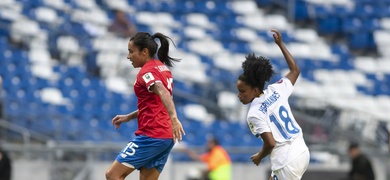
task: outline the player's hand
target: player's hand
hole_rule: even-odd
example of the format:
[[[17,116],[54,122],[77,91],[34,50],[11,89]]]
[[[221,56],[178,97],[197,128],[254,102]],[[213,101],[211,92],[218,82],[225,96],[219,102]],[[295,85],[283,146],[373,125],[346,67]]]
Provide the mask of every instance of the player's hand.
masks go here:
[[[252,162],[257,166],[260,164],[261,160],[260,155],[259,157],[259,153],[257,153],[251,156],[251,158]]]
[[[185,135],[185,133],[181,123],[177,118],[175,118],[172,120],[172,124],[173,138],[174,142],[177,143],[175,142],[180,142],[182,139],[182,135]]]
[[[277,30],[275,29],[270,30],[273,32],[274,32],[273,37],[276,44],[278,45],[282,44],[282,37],[281,33]]]
[[[112,120],[112,125],[116,126],[115,127],[115,129],[119,128],[121,123],[130,121],[130,119],[128,115],[116,115]]]

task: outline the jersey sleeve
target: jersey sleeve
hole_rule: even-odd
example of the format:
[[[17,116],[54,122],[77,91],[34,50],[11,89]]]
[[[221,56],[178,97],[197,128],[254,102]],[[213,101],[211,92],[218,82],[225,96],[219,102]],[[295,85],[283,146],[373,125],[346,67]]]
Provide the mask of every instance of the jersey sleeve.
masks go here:
[[[257,117],[248,117],[248,119],[247,121],[250,129],[253,135],[259,138],[262,133],[267,132],[271,132],[271,130],[267,123],[264,119],[261,119]]]
[[[289,79],[285,77],[282,78],[278,81],[273,84],[272,84],[268,87],[271,87],[274,91],[278,91],[278,92],[283,94],[289,96],[292,94],[294,87]]]
[[[162,82],[161,80],[161,76],[157,73],[159,72],[149,71],[141,75],[141,78],[143,82],[148,90],[149,91],[150,91],[150,87],[156,83],[157,82]]]

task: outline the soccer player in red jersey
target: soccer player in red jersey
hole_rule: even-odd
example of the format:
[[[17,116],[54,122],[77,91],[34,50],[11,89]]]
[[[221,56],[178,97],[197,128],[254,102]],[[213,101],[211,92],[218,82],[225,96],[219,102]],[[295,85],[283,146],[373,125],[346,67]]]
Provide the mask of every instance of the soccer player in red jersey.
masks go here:
[[[131,141],[124,147],[106,173],[106,180],[122,180],[136,169],[140,170],[140,180],[157,180],[165,165],[169,154],[175,142],[183,140],[181,136],[185,134],[182,125],[177,116],[172,96],[173,81],[171,73],[167,66],[172,66],[174,61],[180,61],[169,56],[169,40],[170,38],[160,33],[151,34],[144,32],[140,32],[132,36],[128,44],[128,58],[131,62],[134,68],[141,68],[137,76],[134,88],[135,93],[138,99],[138,110],[128,114],[115,116],[112,120],[112,124],[117,128],[124,122],[128,122],[133,119],[138,118],[138,128],[136,132],[136,138]],[[157,51],[158,45],[154,40],[157,37],[160,41],[161,45],[158,51]],[[157,52],[158,60],[154,58],[155,53]]]

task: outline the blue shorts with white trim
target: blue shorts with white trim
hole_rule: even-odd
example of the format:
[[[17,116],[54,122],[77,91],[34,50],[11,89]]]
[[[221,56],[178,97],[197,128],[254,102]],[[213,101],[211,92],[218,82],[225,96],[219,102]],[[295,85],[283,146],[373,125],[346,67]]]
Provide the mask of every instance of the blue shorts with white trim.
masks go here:
[[[128,167],[134,168],[139,170],[142,166],[148,169],[152,168],[156,168],[161,173],[167,161],[170,152],[174,145],[173,139],[163,139],[153,138],[145,136],[138,136],[128,143],[121,151],[115,160]]]

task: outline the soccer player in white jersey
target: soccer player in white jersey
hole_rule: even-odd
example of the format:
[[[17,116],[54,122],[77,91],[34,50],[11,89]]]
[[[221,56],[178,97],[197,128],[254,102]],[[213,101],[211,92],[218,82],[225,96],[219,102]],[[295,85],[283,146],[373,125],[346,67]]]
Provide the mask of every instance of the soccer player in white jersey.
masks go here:
[[[275,33],[273,35],[275,42],[281,50],[289,67],[289,72],[282,78],[278,81],[264,89],[265,83],[268,82],[274,73],[273,67],[268,59],[261,56],[257,57],[253,54],[246,55],[246,59],[242,64],[243,72],[239,77],[237,82],[238,96],[240,100],[243,104],[250,104],[250,108],[247,116],[247,121],[251,131],[257,137],[261,137],[264,143],[262,149],[257,153],[251,156],[253,163],[259,165],[262,159],[269,155],[272,167],[272,172],[270,180],[299,180],[307,169],[310,158],[310,154],[307,146],[303,138],[302,129],[296,121],[291,111],[288,101],[289,97],[293,91],[293,87],[300,73],[300,70],[292,56],[282,42],[282,35],[276,30],[270,30]]]

